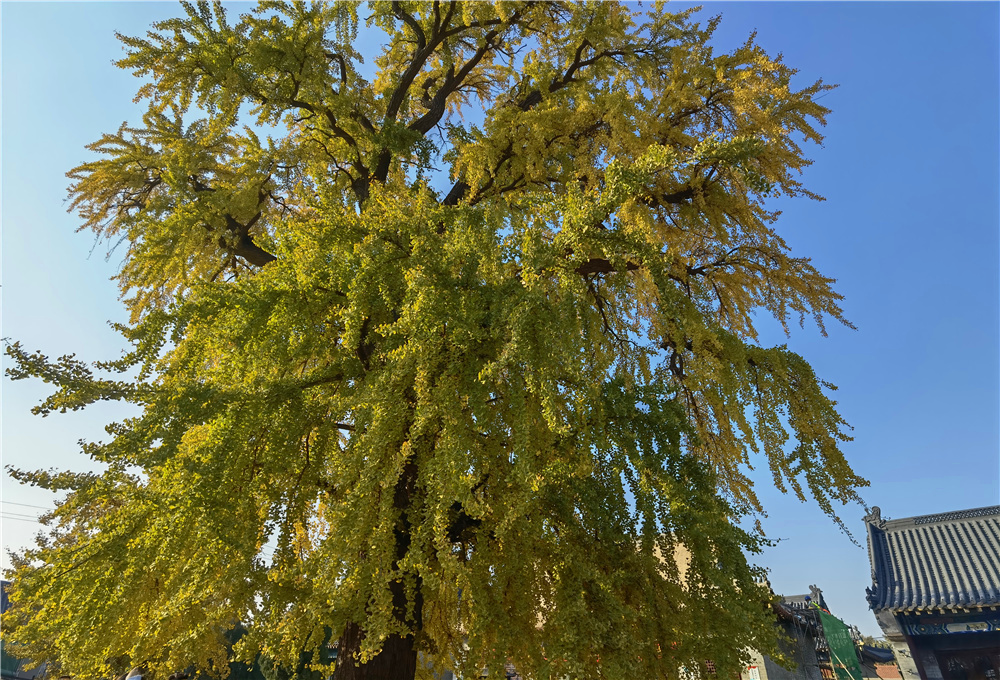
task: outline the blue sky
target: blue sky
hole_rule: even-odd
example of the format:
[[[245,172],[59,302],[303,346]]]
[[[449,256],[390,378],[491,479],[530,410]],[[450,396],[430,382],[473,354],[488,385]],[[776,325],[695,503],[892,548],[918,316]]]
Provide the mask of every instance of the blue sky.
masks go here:
[[[998,171],[1000,7],[997,3],[712,3],[700,15],[724,15],[716,40],[720,50],[738,45],[755,29],[759,44],[800,70],[801,85],[820,79],[841,85],[822,99],[832,110],[824,146],[807,149],[816,164],[805,172],[806,187],[827,197],[825,203],[802,200],[785,203],[777,228],[798,255],[810,255],[823,273],[837,278],[846,313],[858,330],[831,326],[825,339],[810,325],[787,338],[768,324],[761,342],[788,345],[809,359],[821,377],[839,385],[838,401],[856,439],[844,448],[855,469],[872,482],[862,496],[892,518],[1000,503],[1000,275],[1000,175]],[[91,157],[83,147],[127,120],[138,122],[141,109],[130,101],[139,82],[110,63],[122,54],[113,31],[136,34],[179,9],[173,3],[2,3],[2,335],[55,356],[74,352],[87,360],[117,356],[122,343],[106,322],[126,320],[112,281],[121,253],[109,258],[65,211],[66,171]],[[818,509],[772,490],[766,469],[754,473],[770,515],[763,523],[769,537],[782,540],[760,558],[777,593],[795,594],[819,584],[833,612],[871,635],[880,633],[863,597],[870,580],[867,551],[854,545]],[[44,385],[3,380],[2,462],[26,468],[83,467],[76,440],[103,438],[103,424],[126,413],[119,406],[101,404],[86,412],[37,418],[27,410],[47,393]],[[22,546],[39,527],[28,518],[53,501],[47,493],[18,486],[3,476],[3,546]],[[847,508],[841,514],[863,545],[863,509]]]

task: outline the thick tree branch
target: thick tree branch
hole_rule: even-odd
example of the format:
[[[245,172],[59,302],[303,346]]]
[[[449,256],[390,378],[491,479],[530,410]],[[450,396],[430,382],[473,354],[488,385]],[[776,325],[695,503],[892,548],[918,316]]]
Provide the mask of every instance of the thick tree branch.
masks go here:
[[[582,68],[593,65],[601,59],[618,56],[622,56],[625,52],[618,50],[606,50],[596,54],[588,59],[584,59],[583,55],[586,49],[592,46],[588,39],[584,39],[577,47],[573,61],[562,75],[552,80],[547,89],[547,93],[553,93],[576,81],[576,73]],[[543,96],[541,89],[536,88],[512,104],[524,113],[541,103]],[[471,187],[463,181],[459,180],[451,189],[445,200],[444,205],[455,205],[463,199]],[[502,156],[489,181],[490,186],[493,182],[495,175],[504,161],[509,160],[512,156],[513,145],[511,144]],[[514,180],[509,186],[519,186],[518,180]],[[489,186],[481,188],[480,193]]]
[[[577,267],[575,271],[584,276],[599,274],[615,273],[622,270],[615,267],[609,260],[601,258],[593,258]],[[630,271],[634,271],[640,268],[639,264],[630,261],[625,264],[625,270]]]
[[[341,86],[346,85],[347,81],[347,69],[344,57],[338,53],[328,53],[325,54],[327,58],[338,63],[340,70],[340,76]]]
[[[482,44],[456,74],[452,69],[447,76],[444,83],[431,100],[429,110],[422,116],[407,127],[412,130],[425,134],[431,130],[441,119],[445,113],[447,100],[461,85],[472,71],[481,61],[490,50],[496,47],[495,41],[500,32],[499,28],[490,31],[485,35]],[[515,22],[519,14],[515,13],[510,19],[511,23]]]
[[[547,92],[551,94],[577,81],[575,74],[580,69],[592,65],[605,58],[622,56],[626,53],[621,50],[605,50],[595,54],[589,59],[582,59],[583,51],[592,44],[585,38],[577,48],[574,59],[562,76],[553,79],[548,85]],[[522,111],[526,111],[541,102],[543,95],[542,90],[536,88],[527,94],[517,105]]]
[[[384,123],[388,124],[395,120],[413,82],[422,69],[427,60],[444,39],[444,33],[433,36],[429,45],[425,40],[423,46],[418,39],[418,45],[407,68],[402,74],[398,83],[389,99],[384,117]],[[453,10],[450,6],[447,18],[449,18]]]
[[[397,0],[393,0],[392,5],[394,14],[410,27],[414,34],[417,44],[418,50],[423,50],[426,46],[426,38],[423,30],[419,22],[411,15],[403,9],[401,3]]]
[[[482,28],[488,25],[497,25],[483,36],[479,46],[470,58],[457,71],[453,65],[446,75],[443,83],[429,103],[428,111],[407,126],[411,130],[425,135],[438,124],[446,111],[448,98],[461,88],[470,74],[490,50],[496,49],[496,41],[505,28],[516,24],[523,14],[523,10],[518,10],[504,21],[474,22],[462,25],[449,30],[438,31],[427,41],[421,28],[417,38],[417,48],[408,67],[390,98],[385,117],[385,125],[394,121],[414,81],[429,57],[444,41],[467,31]],[[391,166],[392,152],[383,148],[379,153],[372,179],[384,183]],[[447,27],[454,13],[455,3],[451,3],[440,27]],[[409,21],[417,22],[400,9],[402,20],[413,28]]]
[[[219,238],[219,245],[239,257],[254,265],[262,267],[276,260],[275,256],[259,247],[249,234],[249,230],[260,218],[263,213],[259,212],[246,224],[241,224],[230,215],[224,215],[228,231],[235,238],[231,241],[224,236]]]
[[[442,202],[442,205],[449,206],[454,206],[458,204],[460,200],[464,197],[470,186],[463,181],[459,180],[453,186]]]
[[[670,204],[674,205],[688,202],[694,197],[694,189],[691,185],[687,185],[682,189],[653,199],[659,204]]]

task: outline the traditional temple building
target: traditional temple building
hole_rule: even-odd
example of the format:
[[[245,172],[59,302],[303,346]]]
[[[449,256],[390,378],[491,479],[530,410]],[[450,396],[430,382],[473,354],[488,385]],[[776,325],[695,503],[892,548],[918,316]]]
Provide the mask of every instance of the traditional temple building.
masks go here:
[[[891,520],[882,518],[878,506],[866,517],[873,586],[867,590],[867,599],[887,640],[892,642],[903,680],[1000,680],[1000,505],[981,508]]]
[[[780,644],[782,653],[795,664],[790,668],[779,665],[774,659],[755,650],[750,650],[751,660],[747,668],[741,675],[741,680],[832,680],[832,673],[821,664],[822,633],[815,610],[808,602],[815,598],[815,602],[823,602],[821,592],[813,586],[812,597],[804,595],[782,597],[771,604],[776,617],[776,624],[783,634]]]
[[[809,594],[780,596],[770,605],[776,616],[776,623],[782,634],[779,642],[783,655],[793,663],[788,667],[783,667],[773,659],[755,650],[750,650],[750,664],[741,674],[741,680],[834,680],[841,678],[855,680],[880,680],[873,660],[893,669],[892,654],[879,655],[879,650],[860,645],[861,635],[859,631],[830,615],[822,590],[811,584]],[[831,651],[830,638],[838,632],[847,637],[848,657],[841,660],[847,663],[837,663]],[[872,659],[865,659],[865,649],[872,655]],[[824,627],[823,613],[828,615]]]

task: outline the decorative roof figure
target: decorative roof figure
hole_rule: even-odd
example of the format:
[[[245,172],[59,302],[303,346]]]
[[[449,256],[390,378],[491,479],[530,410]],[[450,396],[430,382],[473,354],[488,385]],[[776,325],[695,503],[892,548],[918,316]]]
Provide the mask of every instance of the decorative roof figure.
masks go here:
[[[872,524],[881,529],[885,527],[886,522],[887,521],[881,518],[881,511],[879,506],[873,506],[870,510],[870,512],[864,516],[864,521],[870,524]]]

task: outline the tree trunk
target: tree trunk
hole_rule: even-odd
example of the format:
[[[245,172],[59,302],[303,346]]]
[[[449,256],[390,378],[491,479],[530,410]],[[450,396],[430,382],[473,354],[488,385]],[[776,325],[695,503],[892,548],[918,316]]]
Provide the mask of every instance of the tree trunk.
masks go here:
[[[414,640],[413,635],[402,637],[394,635],[385,640],[384,646],[379,654],[365,664],[358,664],[354,657],[364,637],[364,633],[359,625],[350,622],[339,641],[338,654],[333,680],[413,680],[416,670],[417,654],[413,644]]]
[[[359,624],[352,622],[347,625],[338,643],[338,656],[332,680],[413,680],[416,672],[417,654],[412,633],[406,636],[392,635],[385,640],[381,651],[374,658],[363,664],[359,664],[354,657],[365,636],[365,632]],[[405,557],[410,545],[412,525],[408,514],[415,489],[417,474],[416,465],[411,458],[406,464],[395,488],[394,504],[401,512],[395,531],[397,565]],[[392,596],[394,617],[401,623],[407,623],[408,604],[405,587],[402,581],[396,580],[389,585]],[[421,630],[422,622],[422,604],[421,581],[418,576],[413,607],[414,618],[411,629]]]

